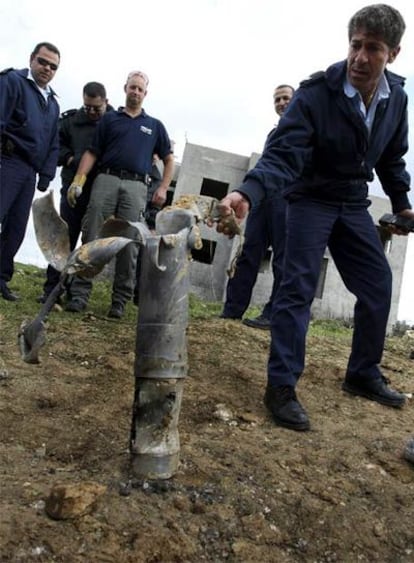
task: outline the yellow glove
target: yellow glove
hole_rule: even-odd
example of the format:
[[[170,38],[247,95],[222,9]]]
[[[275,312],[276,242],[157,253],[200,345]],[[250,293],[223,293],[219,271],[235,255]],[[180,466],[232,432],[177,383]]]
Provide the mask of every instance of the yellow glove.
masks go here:
[[[70,207],[75,207],[77,198],[81,195],[83,187],[86,181],[87,177],[85,174],[80,175],[75,175],[75,176],[67,192],[67,200]]]

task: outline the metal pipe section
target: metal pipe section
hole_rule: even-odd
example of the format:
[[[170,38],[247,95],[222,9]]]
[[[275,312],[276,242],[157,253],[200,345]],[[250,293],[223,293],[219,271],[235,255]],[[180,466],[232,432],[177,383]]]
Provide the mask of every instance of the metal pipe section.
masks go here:
[[[140,286],[139,293],[140,297],[137,327],[135,371],[135,392],[130,440],[131,468],[135,477],[153,479],[167,479],[173,476],[179,465],[180,444],[178,426],[184,382],[188,369],[186,331],[188,323],[189,263],[190,248],[198,245],[198,231],[193,214],[182,210],[173,210],[168,212],[160,212],[157,217],[157,234],[148,237],[142,248]]]

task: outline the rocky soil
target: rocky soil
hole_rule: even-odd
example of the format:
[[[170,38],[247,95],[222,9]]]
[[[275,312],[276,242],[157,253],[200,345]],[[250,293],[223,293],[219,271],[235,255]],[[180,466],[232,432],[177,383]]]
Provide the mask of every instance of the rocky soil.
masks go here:
[[[0,303],[0,395],[0,476],[0,562],[36,561],[69,563],[178,562],[382,562],[414,562],[414,467],[402,454],[414,431],[414,412],[412,399],[403,410],[390,409],[362,399],[347,396],[340,390],[351,339],[350,331],[312,330],[308,342],[307,367],[297,391],[311,418],[312,430],[303,434],[275,427],[262,404],[269,334],[246,327],[237,321],[192,318],[188,330],[189,372],[185,382],[179,425],[181,453],[178,471],[170,480],[141,480],[131,473],[128,448],[133,400],[136,308],[129,304],[127,317],[118,322],[105,318],[106,304],[78,315],[53,311],[48,324],[47,340],[38,366],[22,362],[16,343],[17,329],[26,312],[25,299],[16,304]],[[414,362],[409,357],[412,346],[405,338],[388,339],[382,367],[392,386],[409,394],[414,392]],[[52,517],[45,508],[57,486],[70,491],[79,499],[67,512]]]

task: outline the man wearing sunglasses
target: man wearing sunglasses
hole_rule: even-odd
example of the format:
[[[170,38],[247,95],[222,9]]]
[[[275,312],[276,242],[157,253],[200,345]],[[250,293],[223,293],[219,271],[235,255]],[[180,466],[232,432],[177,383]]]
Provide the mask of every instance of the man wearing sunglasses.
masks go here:
[[[59,138],[60,144],[58,166],[62,166],[61,173],[62,183],[60,205],[60,215],[68,225],[70,245],[71,250],[75,249],[81,230],[81,224],[89,201],[91,188],[97,173],[97,166],[93,167],[89,174],[81,195],[78,199],[75,207],[68,206],[67,197],[67,192],[73,180],[82,155],[91,143],[98,123],[103,115],[108,111],[113,110],[112,106],[108,105],[106,91],[104,85],[98,82],[88,82],[83,89],[83,104],[81,108],[69,110],[63,113],[59,121]],[[60,273],[49,264],[47,271],[47,276],[43,289],[43,295],[38,299],[43,304],[52,290],[59,281]],[[70,287],[66,287],[69,301],[70,299]]]
[[[30,57],[30,67],[21,70],[7,69],[0,73],[0,120],[1,152],[0,183],[0,293],[3,299],[15,302],[19,297],[9,289],[8,284],[14,274],[14,259],[24,238],[36,185],[40,191],[45,191],[54,177],[57,165],[59,148],[58,131],[59,106],[55,97],[55,93],[49,85],[59,67],[60,59],[60,52],[52,43],[43,42],[36,45]]]

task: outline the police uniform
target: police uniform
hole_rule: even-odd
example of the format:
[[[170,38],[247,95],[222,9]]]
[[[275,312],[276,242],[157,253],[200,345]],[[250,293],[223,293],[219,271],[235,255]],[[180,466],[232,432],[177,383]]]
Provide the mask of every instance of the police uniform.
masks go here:
[[[310,307],[315,296],[323,255],[327,246],[346,286],[356,297],[353,342],[346,373],[346,381],[381,381],[382,376],[379,367],[382,355],[391,300],[392,275],[373,221],[368,211],[368,182],[372,181],[375,170],[385,192],[389,196],[394,214],[411,208],[407,194],[411,186],[403,157],[408,148],[407,96],[403,89],[404,79],[386,70],[383,77],[389,94],[377,99],[372,105],[373,127],[369,130],[362,114],[359,93],[351,98],[345,93],[346,61],[342,61],[302,84],[277,127],[270,135],[261,158],[238,190],[254,204],[267,194],[282,190],[288,201],[285,255],[282,281],[273,307],[271,348],[268,365],[269,388],[294,387],[304,368],[306,335],[310,318]]]
[[[68,226],[70,249],[73,250],[76,246],[81,232],[82,222],[90,197],[91,187],[98,171],[97,164],[89,173],[81,195],[78,199],[75,207],[68,206],[67,197],[67,192],[75,175],[82,156],[91,143],[99,121],[90,119],[84,110],[80,109],[71,109],[63,112],[59,120],[59,154],[58,165],[62,167],[61,172],[61,178],[62,184],[60,192],[60,215],[66,222]],[[60,273],[49,264],[47,271],[46,280],[43,288],[44,293],[42,298],[43,302],[59,281]],[[107,112],[113,110],[112,106],[107,105]],[[67,290],[70,299],[70,285]],[[70,165],[67,161],[72,158]]]
[[[59,144],[57,127],[59,115],[59,107],[54,92],[49,86],[47,99],[29,76],[29,69],[16,70],[7,69],[0,73],[0,92],[1,154],[0,181],[0,288],[4,298],[7,290],[7,282],[11,280],[14,272],[14,258],[18,251],[24,238],[36,184],[36,176],[38,176],[37,188],[44,192],[55,175],[58,157]]]

